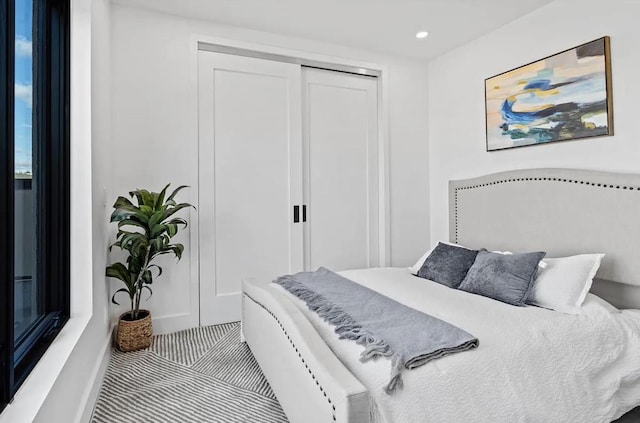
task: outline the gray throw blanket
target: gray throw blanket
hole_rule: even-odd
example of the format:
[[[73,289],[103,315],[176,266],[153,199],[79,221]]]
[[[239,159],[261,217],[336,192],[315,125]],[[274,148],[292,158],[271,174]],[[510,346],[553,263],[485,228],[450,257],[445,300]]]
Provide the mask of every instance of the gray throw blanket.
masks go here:
[[[279,277],[275,282],[306,303],[310,310],[314,311],[327,322],[336,326],[335,331],[340,338],[353,340],[365,347],[360,358],[362,362],[382,356],[391,358],[391,379],[384,391],[390,395],[402,386],[401,372],[405,369],[411,369],[421,366],[429,361],[446,355],[471,349],[478,346],[478,340],[470,334],[448,323],[401,304],[385,296],[321,267],[316,272],[304,272]]]

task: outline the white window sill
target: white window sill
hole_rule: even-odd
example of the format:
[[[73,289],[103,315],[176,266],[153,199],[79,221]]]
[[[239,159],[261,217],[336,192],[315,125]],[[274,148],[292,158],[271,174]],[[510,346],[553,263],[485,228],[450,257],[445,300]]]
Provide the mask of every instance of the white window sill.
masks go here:
[[[0,415],[0,423],[31,423],[35,418],[37,414],[83,333],[91,318],[90,313],[71,317],[17,392],[13,400]]]

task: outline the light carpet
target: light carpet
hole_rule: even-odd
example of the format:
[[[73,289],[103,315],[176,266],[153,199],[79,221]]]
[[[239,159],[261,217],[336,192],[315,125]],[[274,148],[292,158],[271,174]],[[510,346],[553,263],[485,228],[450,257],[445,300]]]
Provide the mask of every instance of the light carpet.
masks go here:
[[[93,412],[92,423],[202,423],[206,422],[217,423],[253,422],[284,423],[288,421],[255,360],[246,344],[240,342],[240,323],[232,323],[221,325],[192,329],[155,337],[152,347],[143,351],[124,353],[114,350]]]

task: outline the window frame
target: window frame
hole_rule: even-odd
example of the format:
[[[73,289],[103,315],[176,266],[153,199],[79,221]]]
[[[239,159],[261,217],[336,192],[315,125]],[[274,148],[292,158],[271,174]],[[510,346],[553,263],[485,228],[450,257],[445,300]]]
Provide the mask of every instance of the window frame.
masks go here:
[[[10,388],[13,384],[13,373],[9,371],[12,359],[13,339],[13,318],[14,301],[8,301],[4,299],[14,298],[14,284],[5,281],[12,281],[14,272],[13,252],[14,228],[13,216],[14,200],[14,143],[5,141],[14,139],[14,85],[15,23],[14,2],[9,0],[0,0],[0,50],[7,52],[6,57],[0,58],[0,112],[0,130],[0,227],[6,228],[5,236],[0,236],[0,259],[7,259],[4,266],[0,266],[0,311],[0,411],[11,398]]]
[[[34,201],[38,208],[38,248],[36,277],[45,281],[41,301],[45,313],[18,340],[14,340],[15,279],[14,260],[15,190],[32,188],[30,182],[16,180],[14,169],[14,137],[15,31],[15,0],[0,0],[0,45],[3,56],[0,60],[0,228],[7,228],[0,236],[0,275],[0,412],[4,409],[69,318],[70,312],[70,0],[33,0],[35,13],[33,25],[38,38],[34,38],[34,57],[33,94],[34,126],[34,165],[39,169],[33,183],[38,189]]]

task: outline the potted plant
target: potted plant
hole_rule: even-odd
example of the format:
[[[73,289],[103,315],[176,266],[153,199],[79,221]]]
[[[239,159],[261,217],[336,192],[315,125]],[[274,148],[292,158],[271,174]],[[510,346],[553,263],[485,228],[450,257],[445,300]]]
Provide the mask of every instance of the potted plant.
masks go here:
[[[118,262],[106,267],[106,276],[121,280],[125,286],[114,293],[111,300],[115,304],[119,303],[114,299],[118,293],[128,293],[131,309],[120,316],[116,336],[116,345],[122,351],[132,351],[150,347],[152,340],[152,323],[150,311],[140,309],[140,302],[144,290],[148,291],[150,297],[153,293],[150,286],[154,278],[162,275],[162,268],[153,261],[163,254],[173,254],[179,262],[185,247],[179,243],[171,243],[171,239],[177,234],[180,227],[187,228],[187,221],[174,215],[181,210],[193,206],[187,203],[177,203],[174,198],[185,186],[180,186],[165,198],[169,184],[159,193],[141,189],[129,192],[130,196],[137,204],[122,196],[118,197],[113,206],[114,210],[109,221],[118,223],[118,230],[115,242],[109,248],[109,252],[115,246],[126,252],[127,256],[125,263]]]

